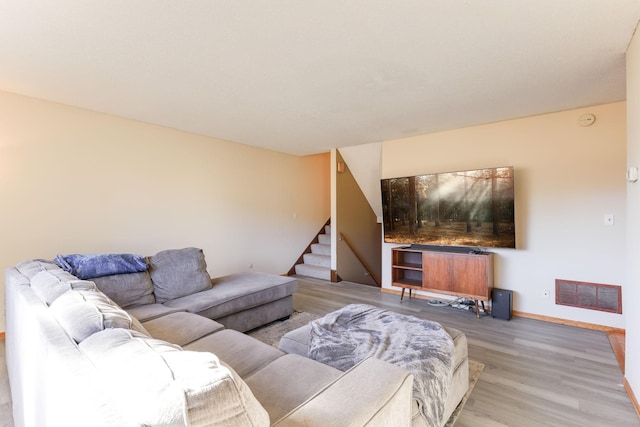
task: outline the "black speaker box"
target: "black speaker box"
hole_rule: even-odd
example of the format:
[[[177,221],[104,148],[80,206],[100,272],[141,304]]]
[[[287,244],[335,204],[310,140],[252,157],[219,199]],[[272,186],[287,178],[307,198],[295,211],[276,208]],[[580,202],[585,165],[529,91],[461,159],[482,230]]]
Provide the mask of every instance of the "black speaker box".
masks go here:
[[[512,316],[513,294],[512,290],[507,290],[494,288],[492,291],[492,306],[491,313],[492,317],[506,320],[510,320]]]

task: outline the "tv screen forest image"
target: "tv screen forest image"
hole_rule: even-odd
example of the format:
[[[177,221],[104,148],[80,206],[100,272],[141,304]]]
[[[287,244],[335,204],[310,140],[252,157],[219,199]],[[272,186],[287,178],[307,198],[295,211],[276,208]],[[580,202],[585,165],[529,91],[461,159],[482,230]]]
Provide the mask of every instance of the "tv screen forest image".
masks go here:
[[[385,179],[381,180],[384,229],[385,242],[432,245],[515,248],[514,175],[513,166],[475,170]]]

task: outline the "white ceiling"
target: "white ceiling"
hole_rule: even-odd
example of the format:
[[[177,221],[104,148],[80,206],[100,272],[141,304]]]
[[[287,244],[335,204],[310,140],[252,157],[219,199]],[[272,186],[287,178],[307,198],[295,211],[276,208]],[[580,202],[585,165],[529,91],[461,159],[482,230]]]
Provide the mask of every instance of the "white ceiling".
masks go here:
[[[59,0],[55,1],[1,0],[0,5],[0,90],[8,91],[260,147],[301,155],[407,136],[617,101],[625,100],[625,51],[640,18],[640,0],[272,0],[268,1],[224,0]]]

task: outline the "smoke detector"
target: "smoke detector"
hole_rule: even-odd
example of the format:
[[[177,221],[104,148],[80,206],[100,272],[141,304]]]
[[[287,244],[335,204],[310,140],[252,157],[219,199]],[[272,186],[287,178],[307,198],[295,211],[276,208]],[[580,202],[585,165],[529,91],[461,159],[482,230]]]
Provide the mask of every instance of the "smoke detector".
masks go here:
[[[595,115],[588,113],[580,116],[578,120],[580,125],[585,127],[590,126],[594,123],[596,119]]]

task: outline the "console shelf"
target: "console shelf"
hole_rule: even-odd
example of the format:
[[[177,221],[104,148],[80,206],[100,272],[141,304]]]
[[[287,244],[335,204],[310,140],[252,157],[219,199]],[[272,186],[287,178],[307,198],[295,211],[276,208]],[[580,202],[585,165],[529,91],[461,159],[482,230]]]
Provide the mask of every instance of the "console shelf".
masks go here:
[[[458,248],[448,250],[444,248],[433,249],[429,248],[399,247],[392,249],[392,285],[402,288],[401,302],[404,296],[405,289],[409,289],[410,299],[412,290],[420,290],[471,299],[475,301],[476,316],[479,317],[478,301],[484,306],[484,302],[490,299],[493,286],[493,252],[462,251]]]

